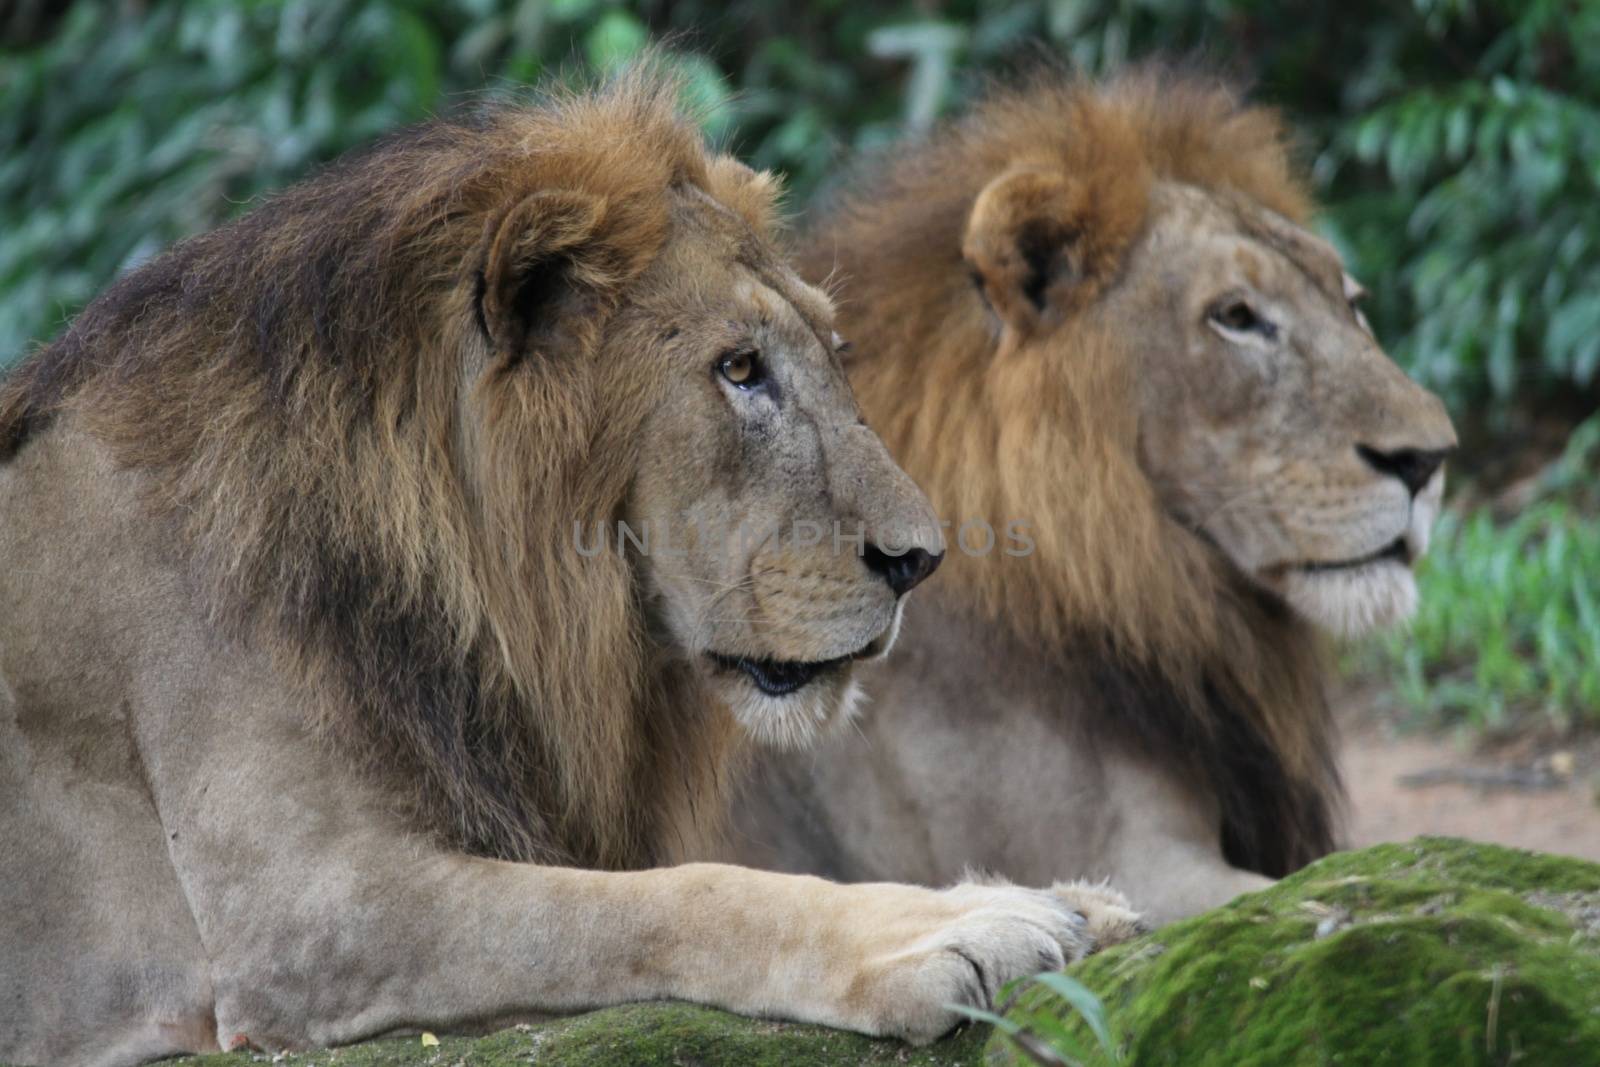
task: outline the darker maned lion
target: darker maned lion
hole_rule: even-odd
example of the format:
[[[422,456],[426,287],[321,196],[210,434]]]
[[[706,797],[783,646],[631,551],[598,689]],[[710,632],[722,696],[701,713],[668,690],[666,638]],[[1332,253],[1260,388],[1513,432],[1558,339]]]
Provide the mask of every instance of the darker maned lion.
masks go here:
[[[701,850],[740,732],[801,740],[850,701],[852,661],[885,651],[905,592],[936,563],[928,504],[861,421],[836,355],[829,303],[770,251],[771,182],[706,150],[659,78],[638,74],[603,93],[433,123],[405,133],[130,273],[0,385],[0,1061],[125,1063],[195,1049],[329,1045],[401,1028],[475,1027],[517,1015],[668,996],[927,1041],[957,1022],[951,1003],[987,1003],[1001,982],[1085,952],[1111,896],[966,883],[941,892],[901,886],[856,887],[706,864],[647,870]],[[764,539],[740,554],[685,539],[687,521],[842,523],[865,530],[864,555]],[[577,552],[574,525],[672,528],[678,552]],[[871,548],[884,539],[916,550],[893,558]]]
[[[1455,432],[1438,399],[1405,377],[1371,336],[1336,251],[1307,228],[1310,199],[1291,165],[1282,123],[1213,81],[1150,69],[1099,84],[1049,75],[995,95],[957,122],[855,175],[840,203],[809,229],[802,273],[839,284],[840,321],[861,352],[846,365],[869,419],[946,520],[1032,523],[1032,555],[953,553],[932,590],[909,610],[897,657],[863,678],[871,712],[810,754],[772,757],[736,809],[742,861],[856,880],[939,881],[973,865],[1029,883],[1063,877],[1107,878],[1157,920],[1192,914],[1293,870],[1336,846],[1341,798],[1318,632],[1357,633],[1405,616],[1416,600],[1411,564],[1425,550]]]

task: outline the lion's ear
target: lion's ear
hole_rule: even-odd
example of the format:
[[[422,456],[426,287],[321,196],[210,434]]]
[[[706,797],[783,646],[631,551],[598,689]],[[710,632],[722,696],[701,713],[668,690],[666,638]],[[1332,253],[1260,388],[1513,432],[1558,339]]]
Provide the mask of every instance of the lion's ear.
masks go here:
[[[603,199],[578,191],[554,190],[531,194],[488,224],[485,253],[477,280],[476,307],[479,323],[494,349],[504,358],[514,360],[542,355],[554,356],[592,342],[598,309],[611,280],[607,251],[599,235],[607,207]]]
[[[1024,333],[1034,328],[1046,315],[1065,315],[1094,299],[1104,281],[1115,271],[1131,237],[1143,220],[1144,183],[1130,174],[1124,190],[1112,182],[1084,180],[1052,167],[1016,166],[989,183],[977,196],[967,222],[962,254],[989,304],[1007,325]]]

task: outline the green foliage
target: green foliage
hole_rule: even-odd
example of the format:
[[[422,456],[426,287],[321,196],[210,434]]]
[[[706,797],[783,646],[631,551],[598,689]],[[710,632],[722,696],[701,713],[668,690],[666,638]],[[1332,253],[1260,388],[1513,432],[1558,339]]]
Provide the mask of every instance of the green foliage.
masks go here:
[[[1114,1066],[1124,1063],[1119,1040],[1098,997],[1078,980],[1061,973],[1046,973],[1008,984],[1001,992],[1001,1003],[1012,1003],[1022,990],[1034,985],[1043,991],[1002,1015],[962,1005],[951,1005],[951,1009],[977,1022],[993,1025],[998,1034],[997,1040],[1028,1062],[1069,1067],[1090,1067],[1102,1064]],[[1091,1044],[1062,1021],[1076,1016],[1094,1039]]]
[[[1600,465],[1600,418],[1593,418],[1573,435],[1564,456],[1541,477],[1513,518],[1498,521],[1491,509],[1442,516],[1420,576],[1421,605],[1412,626],[1375,641],[1354,656],[1359,669],[1392,682],[1402,700],[1423,718],[1460,722],[1481,731],[1525,725],[1535,715],[1561,729],[1576,724],[1600,725],[1600,524],[1596,524],[1596,470]]]
[[[324,4],[156,5],[138,18],[105,5],[76,4],[41,46],[0,56],[0,82],[8,86],[0,112],[0,223],[8,237],[0,246],[0,352],[17,353],[28,339],[46,339],[118,272],[154,254],[177,238],[206,229],[264,191],[284,185],[314,164],[400,123],[423,116],[437,97],[444,58],[436,33],[405,7],[333,0]]]
[[[1370,318],[1404,363],[1459,403],[1518,401],[1562,385],[1594,390],[1600,367],[1600,149],[1600,5],[1563,0],[1371,0],[1290,6],[1250,0],[952,0],[931,9],[912,0],[879,3],[663,0],[239,0],[79,3],[56,22],[26,4],[0,54],[0,229],[0,362],[53,333],[115,274],[184,235],[207,228],[347,148],[476,94],[514,91],[561,69],[614,67],[655,37],[675,43],[699,100],[720,109],[712,129],[754,164],[784,171],[799,203],[826,181],[845,149],[876,146],[924,125],[971,95],[985,77],[1049,59],[1099,73],[1156,51],[1203,61],[1257,85],[1256,97],[1285,107],[1300,128],[1328,207],[1327,224],[1374,295]]]
[[[452,0],[440,4],[413,0],[240,0],[225,3],[73,4],[37,45],[0,49],[0,227],[0,364],[21,353],[29,341],[48,339],[113,277],[182,237],[211,228],[321,163],[394,128],[476,96],[510,92],[581,65],[606,69],[640,51],[649,35],[642,21],[626,11],[577,0]],[[682,59],[692,95],[713,108],[728,96],[722,78],[704,58]]]
[[[1426,16],[1426,34],[1449,56],[1458,36],[1472,41],[1473,50],[1452,57],[1459,74],[1380,96],[1366,113],[1337,131],[1322,162],[1329,168],[1359,163],[1376,170],[1391,183],[1388,190],[1338,201],[1330,218],[1363,260],[1392,260],[1381,301],[1396,345],[1420,377],[1453,398],[1508,400],[1556,383],[1593,391],[1600,375],[1600,99],[1600,6],[1540,0],[1530,3],[1417,3]]]

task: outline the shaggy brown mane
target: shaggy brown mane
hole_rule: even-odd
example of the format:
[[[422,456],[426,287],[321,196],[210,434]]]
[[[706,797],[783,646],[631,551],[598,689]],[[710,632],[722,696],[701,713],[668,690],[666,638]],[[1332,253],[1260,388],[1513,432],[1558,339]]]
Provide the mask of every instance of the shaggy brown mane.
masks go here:
[[[667,240],[669,187],[698,186],[764,231],[774,208],[768,181],[707,152],[697,129],[675,112],[676,86],[646,70],[593,95],[561,97],[537,106],[498,106],[408,130],[280,195],[230,226],[188,241],[127,275],[87,308],[62,338],[25,361],[0,386],[0,462],[12,457],[56,418],[74,418],[140,476],[154,513],[171,522],[210,612],[230,636],[266,642],[326,716],[319,725],[405,787],[427,822],[455,844],[486,855],[614,867],[661,859],[662,839],[713,789],[733,727],[691,699],[674,699],[674,678],[650,663],[628,564],[616,557],[582,560],[566,548],[574,520],[597,524],[618,514],[632,467],[632,439],[648,403],[623,369],[583,359],[607,313]],[[513,372],[493,363],[474,389],[465,368],[488,351],[480,306],[486,234],[516,204],[545,189],[576,189],[603,199],[602,252],[584,261],[585,281],[611,300],[570,314],[561,335],[574,350]]]
[[[1054,655],[1083,661],[1102,679],[1103,705],[1087,716],[1093,729],[1124,732],[1219,795],[1230,862],[1278,876],[1332,849],[1339,793],[1317,641],[1279,602],[1256,593],[1207,545],[1163,510],[1140,465],[1132,373],[1114,338],[1095,335],[1073,318],[1058,330],[1053,353],[1071,367],[1070,392],[1059,387],[1060,367],[999,352],[993,316],[970,281],[961,253],[967,222],[980,189],[1020,161],[1042,161],[1107,192],[1094,204],[1092,231],[1076,237],[1090,258],[1136,233],[1144,224],[1150,181],[1160,178],[1245,197],[1298,221],[1308,216],[1310,199],[1292,171],[1282,126],[1272,112],[1243,105],[1234,93],[1209,81],[1146,69],[1102,85],[1050,75],[992,96],[963,120],[867,168],[812,231],[801,263],[811,277],[839,279],[844,327],[857,345],[851,376],[871,423],[947,519],[1031,520],[1038,550],[1027,558],[952,556],[932,593],[957,609],[975,613]]]

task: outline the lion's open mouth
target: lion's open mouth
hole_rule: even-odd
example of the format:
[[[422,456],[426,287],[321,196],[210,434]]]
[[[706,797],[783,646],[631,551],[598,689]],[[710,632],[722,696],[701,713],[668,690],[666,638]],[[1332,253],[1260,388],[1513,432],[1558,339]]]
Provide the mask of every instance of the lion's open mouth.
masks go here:
[[[1349,560],[1328,562],[1311,562],[1298,565],[1295,569],[1310,573],[1319,573],[1354,569],[1377,563],[1388,561],[1397,562],[1404,566],[1409,566],[1412,561],[1412,552],[1405,538],[1401,537],[1396,539],[1384,548],[1365,556]]]
[[[873,655],[882,639],[878,638],[856,651],[840,657],[819,661],[786,661],[767,658],[758,659],[707,651],[706,656],[722,670],[743,672],[763,694],[770,696],[785,696],[798,691],[819,677],[839,669],[856,660]]]

